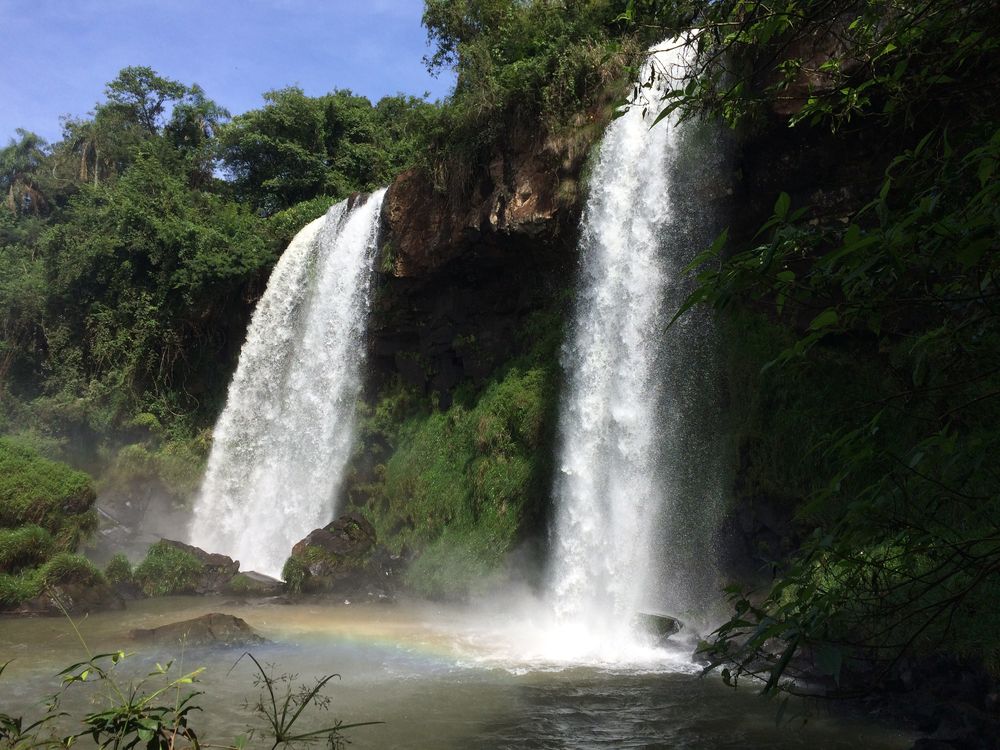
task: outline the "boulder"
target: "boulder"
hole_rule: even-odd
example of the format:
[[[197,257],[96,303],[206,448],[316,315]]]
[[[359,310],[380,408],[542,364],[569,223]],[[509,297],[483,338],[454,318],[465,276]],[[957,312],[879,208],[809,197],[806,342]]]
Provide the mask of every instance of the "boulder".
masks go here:
[[[200,548],[178,541],[163,538],[160,543],[182,550],[193,556],[202,564],[202,574],[195,586],[193,593],[200,594],[215,594],[227,591],[230,582],[239,571],[239,562],[225,555],[208,552]]]
[[[677,633],[683,628],[683,624],[677,619],[668,615],[645,613],[636,613],[634,621],[637,628],[657,639],[661,644]]]
[[[219,613],[211,613],[199,617],[149,629],[134,629],[129,632],[129,638],[139,642],[161,645],[174,645],[180,643],[187,647],[206,647],[210,646],[233,647],[237,646],[242,647],[266,643],[265,639],[258,634],[242,619],[231,615]]]
[[[247,596],[266,597],[276,596],[282,594],[284,590],[284,583],[280,580],[255,571],[244,571],[236,574],[229,582],[227,588],[230,593]]]
[[[361,515],[351,513],[342,516],[323,528],[315,530],[293,547],[291,555],[313,559],[310,563],[310,572],[314,575],[327,575],[340,568],[349,561],[356,561],[367,557],[375,547],[376,533],[371,523]]]
[[[322,529],[316,529],[295,545],[283,571],[283,577],[291,589],[308,593],[326,593],[382,599],[387,595],[388,581],[391,576],[385,565],[387,557],[385,551],[378,547],[375,529],[367,519],[357,514],[350,513],[340,517]]]

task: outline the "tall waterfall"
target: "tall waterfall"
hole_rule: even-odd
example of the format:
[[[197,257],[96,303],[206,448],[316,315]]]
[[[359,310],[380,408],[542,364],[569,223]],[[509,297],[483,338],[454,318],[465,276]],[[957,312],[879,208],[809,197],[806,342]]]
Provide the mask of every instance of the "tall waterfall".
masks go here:
[[[719,150],[700,124],[679,123],[673,115],[650,127],[666,103],[663,89],[685,72],[685,47],[675,40],[653,47],[639,82],[640,99],[607,129],[593,168],[580,238],[581,265],[574,313],[562,354],[567,379],[560,413],[555,500],[555,542],[547,594],[561,622],[583,624],[603,654],[632,639],[634,614],[644,610],[687,611],[714,583],[713,527],[720,496],[720,462],[699,420],[710,419],[713,407],[712,328],[709,319],[692,314],[667,327],[689,290],[683,270],[711,234],[711,220],[694,187],[713,178]]]
[[[380,209],[385,191],[381,190],[352,209],[345,200],[298,232],[276,265],[250,323],[225,408],[215,428],[207,471],[196,502],[189,535],[192,543],[211,551],[227,554],[241,561],[241,567],[277,575],[295,542],[332,518],[334,496],[351,449],[354,416],[361,385],[361,371]]]

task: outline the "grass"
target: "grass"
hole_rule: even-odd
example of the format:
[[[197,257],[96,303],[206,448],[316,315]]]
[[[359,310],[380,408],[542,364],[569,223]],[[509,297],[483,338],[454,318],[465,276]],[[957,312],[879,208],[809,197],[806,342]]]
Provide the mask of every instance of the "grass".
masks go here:
[[[288,587],[288,590],[294,593],[301,593],[305,582],[309,575],[307,564],[300,557],[289,557],[283,567],[281,577]]]
[[[160,541],[150,547],[146,557],[133,571],[133,580],[147,596],[162,596],[192,592],[203,572],[203,564],[190,553]]]
[[[113,556],[109,561],[105,569],[104,574],[109,583],[114,584],[124,584],[133,582],[133,571],[132,566],[124,554],[118,553]]]
[[[96,496],[90,476],[61,463],[45,459],[31,449],[8,438],[0,438],[0,527],[15,528],[25,524],[33,524],[43,528],[56,537],[61,549],[70,551],[75,548],[83,536],[97,526],[92,510]]]
[[[26,568],[35,567],[45,562],[55,551],[54,541],[48,531],[34,524],[30,524],[14,529],[0,529],[0,572],[14,574]]]
[[[36,580],[42,589],[61,584],[67,584],[96,585],[106,583],[104,575],[92,562],[80,555],[62,552],[55,555],[43,564],[35,573]]]
[[[38,567],[24,569],[15,574],[0,573],[0,607],[12,607],[40,595],[47,589],[63,584],[98,585],[106,583],[106,579],[101,571],[83,556],[60,551]]]
[[[104,576],[87,559],[73,553],[97,525],[93,507],[95,492],[89,476],[64,464],[44,458],[30,446],[8,438],[0,438],[0,606],[13,606],[39,595],[45,588],[65,583],[95,584],[104,582]]]

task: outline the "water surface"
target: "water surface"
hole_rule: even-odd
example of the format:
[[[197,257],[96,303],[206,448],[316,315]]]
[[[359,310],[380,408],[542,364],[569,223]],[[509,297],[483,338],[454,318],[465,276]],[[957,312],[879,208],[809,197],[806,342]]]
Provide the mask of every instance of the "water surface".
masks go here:
[[[198,702],[205,710],[193,722],[203,738],[222,744],[245,732],[251,719],[241,705],[258,694],[252,684],[253,666],[245,659],[233,668],[241,650],[191,650],[167,654],[129,641],[129,629],[152,627],[219,610],[242,617],[272,643],[252,649],[255,655],[281,672],[297,673],[299,684],[333,671],[342,675],[328,689],[332,702],[329,712],[316,714],[315,721],[382,721],[386,723],[350,731],[351,748],[714,748],[907,749],[914,738],[859,717],[834,716],[822,710],[807,721],[775,725],[777,704],[726,687],[716,678],[700,679],[681,650],[651,652],[631,665],[598,667],[540,658],[534,650],[540,642],[527,626],[519,633],[507,626],[511,611],[488,613],[420,603],[390,605],[280,604],[240,604],[221,598],[172,597],[131,603],[126,612],[99,613],[79,620],[77,625],[93,651],[134,650],[126,668],[143,675],[155,662],[177,657],[185,670],[204,666]],[[68,621],[61,618],[1,618],[0,623],[0,660],[15,659],[0,683],[3,709],[37,716],[43,699],[58,688],[57,670],[82,658],[83,650]],[[86,688],[73,688],[64,705],[75,712],[90,707]]]

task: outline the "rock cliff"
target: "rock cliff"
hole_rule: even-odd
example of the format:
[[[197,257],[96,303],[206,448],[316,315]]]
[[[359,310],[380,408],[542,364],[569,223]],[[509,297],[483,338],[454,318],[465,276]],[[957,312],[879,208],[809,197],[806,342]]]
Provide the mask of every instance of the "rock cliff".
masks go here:
[[[371,322],[371,357],[376,382],[397,375],[404,383],[437,394],[443,407],[450,403],[450,391],[463,379],[482,380],[510,355],[517,328],[529,313],[550,305],[569,287],[574,265],[574,247],[582,202],[581,177],[589,150],[603,128],[607,115],[590,113],[564,136],[523,128],[512,131],[481,166],[471,168],[472,180],[460,189],[442,190],[428,170],[414,169],[399,176],[390,187],[383,205],[379,289]]]

